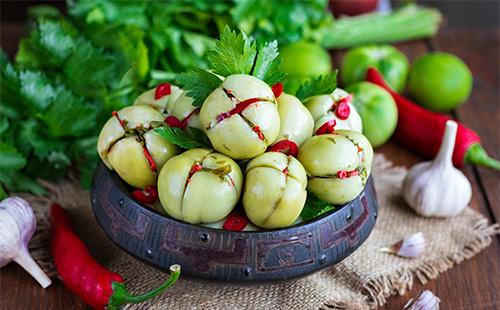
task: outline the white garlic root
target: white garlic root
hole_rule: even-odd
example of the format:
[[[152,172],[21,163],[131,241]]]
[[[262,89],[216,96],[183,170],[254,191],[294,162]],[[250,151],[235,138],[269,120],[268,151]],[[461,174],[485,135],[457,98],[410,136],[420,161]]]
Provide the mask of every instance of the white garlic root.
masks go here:
[[[408,237],[397,242],[389,247],[385,247],[378,250],[383,252],[397,255],[403,257],[412,258],[420,256],[425,250],[426,244],[424,236],[422,232],[417,233],[413,234]]]
[[[403,309],[404,310],[439,310],[439,303],[442,301],[430,291],[426,290],[420,294],[417,298],[411,298],[405,305]]]
[[[33,211],[26,200],[18,197],[10,197],[0,202],[0,268],[12,261],[16,262],[32,275],[39,284],[44,288],[48,287],[51,283],[51,281],[31,257],[28,250],[28,244],[36,229],[36,220]]]
[[[420,215],[428,217],[432,216],[439,217],[446,217],[458,215],[470,203],[472,192],[470,183],[464,174],[453,166],[452,157],[456,139],[457,123],[453,121],[447,121],[444,135],[439,152],[434,160],[417,164],[411,168],[403,183],[403,196],[408,205]]]

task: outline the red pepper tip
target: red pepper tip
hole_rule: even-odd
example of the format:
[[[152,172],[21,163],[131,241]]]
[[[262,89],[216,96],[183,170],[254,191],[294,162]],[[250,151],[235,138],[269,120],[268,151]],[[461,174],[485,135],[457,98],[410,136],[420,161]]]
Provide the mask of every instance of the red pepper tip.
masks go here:
[[[225,230],[232,231],[243,231],[243,230],[248,224],[248,220],[245,216],[238,214],[234,213],[229,215],[223,225],[223,229]]]
[[[283,93],[284,88],[282,83],[275,83],[271,88],[276,99],[277,98]]]
[[[172,94],[171,93],[171,84],[169,83],[162,83],[157,86],[155,90],[155,95],[154,97],[156,101],[164,96]]]

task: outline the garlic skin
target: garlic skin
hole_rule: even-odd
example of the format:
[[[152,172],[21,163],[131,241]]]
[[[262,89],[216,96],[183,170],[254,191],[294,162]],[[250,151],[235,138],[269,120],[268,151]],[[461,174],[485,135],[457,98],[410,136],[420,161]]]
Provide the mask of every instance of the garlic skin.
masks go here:
[[[408,237],[397,242],[391,246],[379,249],[379,251],[398,255],[399,256],[409,258],[414,258],[420,256],[425,250],[426,244],[424,236],[422,232],[418,232],[413,234]]]
[[[51,280],[45,274],[31,257],[28,250],[28,244],[36,229],[36,220],[33,211],[26,200],[18,197],[9,197],[0,202],[0,269],[12,261],[16,262],[33,276],[44,289],[51,284]]]
[[[406,177],[403,183],[403,196],[408,205],[419,214],[426,217],[449,217],[458,215],[470,203],[472,192],[470,183],[464,174],[453,166],[452,161],[452,156],[455,142],[457,127],[457,122],[451,121],[447,121],[444,135],[439,152],[435,159],[432,161],[420,163],[412,167]]]
[[[403,309],[404,310],[439,310],[439,303],[442,301],[430,291],[426,290],[420,294],[415,300],[415,298],[411,298],[406,304]]]

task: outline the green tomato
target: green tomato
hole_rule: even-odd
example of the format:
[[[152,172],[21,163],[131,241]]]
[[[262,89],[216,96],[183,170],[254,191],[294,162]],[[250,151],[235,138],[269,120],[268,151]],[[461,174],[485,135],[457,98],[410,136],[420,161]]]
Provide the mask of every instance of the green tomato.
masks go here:
[[[385,79],[392,88],[399,92],[404,91],[409,71],[409,63],[407,57],[393,46],[387,45],[371,45],[352,49],[347,52],[343,59],[341,69],[341,75],[344,85],[349,85],[356,82],[364,81],[366,72],[369,67],[373,67],[379,70]]]
[[[239,166],[231,159],[221,154],[205,149],[192,149],[170,159],[161,169],[158,179],[158,192],[160,201],[167,214],[176,219],[194,224],[216,222],[222,220],[232,211],[239,199],[242,190],[243,176]]]
[[[280,121],[280,130],[276,141],[280,141],[286,139],[293,141],[299,146],[312,136],[313,133],[314,121],[309,111],[297,97],[284,93],[277,98]]]
[[[361,82],[349,86],[346,90],[353,94],[353,103],[361,117],[363,125],[363,133],[368,139],[374,148],[386,142],[392,135],[396,129],[398,118],[398,113],[396,103],[390,94],[385,90],[371,83],[365,82]]]
[[[463,61],[454,55],[440,52],[423,55],[416,59],[411,69],[408,88],[409,93],[413,97],[423,106],[430,109],[438,111],[448,111],[455,108],[467,100],[471,92],[473,80],[471,71]]]
[[[161,112],[164,113],[171,110],[170,108],[177,99],[182,92],[182,91],[178,86],[171,85],[171,95],[166,95],[158,99],[155,99],[155,94],[156,88],[151,89],[146,91],[137,97],[135,101],[134,100],[134,105],[148,105]]]
[[[335,130],[335,134],[340,135],[348,139],[355,144],[358,148],[358,154],[361,162],[361,166],[366,169],[366,174],[367,178],[370,174],[374,155],[373,149],[369,141],[365,136],[358,132],[350,130]]]
[[[317,44],[304,41],[300,41],[280,47],[280,54],[283,59],[281,70],[287,73],[284,82],[286,91],[292,93],[307,79],[320,75],[326,74],[332,71],[332,67],[331,58],[327,50]]]
[[[151,126],[151,122],[155,121],[159,122],[163,122],[163,115],[158,111],[147,105],[138,105],[124,108],[116,113],[118,117],[112,116],[105,124],[100,133],[97,146],[99,155],[108,168],[116,171],[119,176],[126,182],[132,186],[139,188],[144,188],[150,185],[156,184],[157,173],[151,169],[144,153],[143,145],[137,135],[127,136],[123,126],[127,129],[141,128],[145,131],[140,134],[144,142],[144,146],[148,151],[156,165],[156,169],[159,170],[169,158],[178,153],[178,148],[174,145],[168,142],[152,130],[148,130]],[[124,122],[122,127],[118,118]]]
[[[305,143],[299,150],[298,160],[303,164],[309,177],[307,190],[313,193],[322,199],[333,204],[344,204],[354,199],[363,189],[367,177],[366,173],[363,173],[362,159],[359,154],[358,147],[350,139],[338,134],[323,134],[325,135],[314,136]]]
[[[245,187],[242,201],[246,214],[252,223],[258,226],[269,229],[280,228],[288,226],[294,223],[299,216],[304,206],[307,194],[305,189],[307,182],[306,172],[300,162],[293,157],[277,152],[269,152],[260,155],[249,162],[246,170]]]
[[[208,96],[200,110],[200,122],[214,148],[221,153],[236,159],[249,159],[263,153],[269,145],[276,141],[280,128],[280,120],[275,98],[271,88],[264,82],[252,76],[242,75],[231,75],[224,80],[222,87],[215,90]],[[232,110],[239,102],[255,98],[262,99],[251,104],[242,111],[225,118],[220,121],[217,116]],[[233,99],[228,96],[224,90],[229,90],[234,97]],[[257,129],[262,133],[260,138]]]

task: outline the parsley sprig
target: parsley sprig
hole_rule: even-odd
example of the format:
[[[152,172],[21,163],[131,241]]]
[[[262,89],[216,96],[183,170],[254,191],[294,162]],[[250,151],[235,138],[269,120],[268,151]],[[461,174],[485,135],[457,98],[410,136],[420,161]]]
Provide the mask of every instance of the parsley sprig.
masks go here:
[[[154,130],[159,134],[165,139],[171,143],[185,149],[202,148],[212,148],[211,144],[207,137],[202,130],[193,127],[189,127],[187,131],[174,127],[159,127]]]
[[[339,71],[335,70],[325,75],[320,75],[309,79],[302,84],[298,89],[295,96],[302,101],[312,96],[324,94],[329,94],[333,92],[336,88],[337,84],[337,72]]]
[[[208,52],[206,58],[208,65],[209,71],[200,69],[193,70],[178,76],[175,82],[180,86],[187,91],[187,94],[194,99],[193,106],[200,107],[211,92],[218,87],[222,82],[217,75],[225,77],[235,74],[249,74],[263,80],[271,86],[283,79],[285,75],[280,69],[282,60],[279,56],[277,41],[267,42],[263,44],[258,44],[253,41],[242,32],[237,33],[226,26],[220,35],[220,39],[216,41],[214,50]]]
[[[304,221],[307,221],[314,218],[318,217],[323,214],[330,211],[334,210],[336,207],[327,202],[323,200],[316,195],[311,192],[308,192],[306,202],[300,216],[301,216]]]

